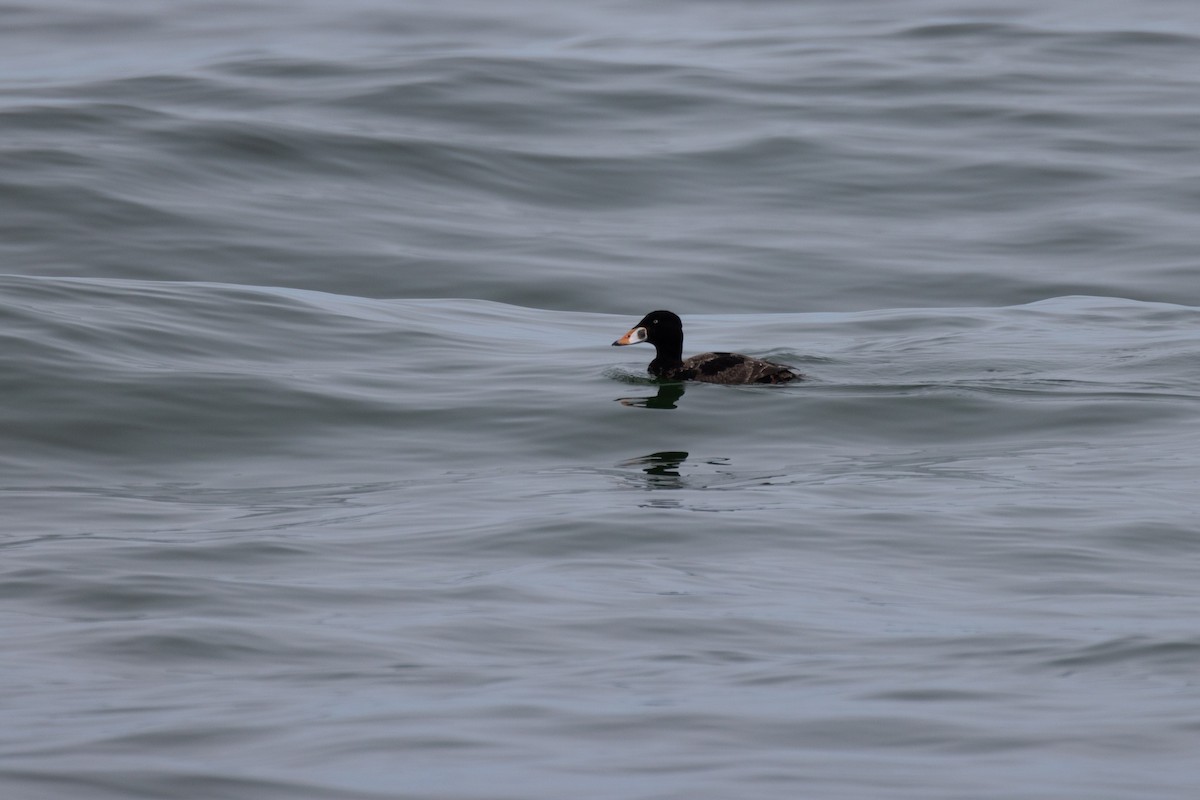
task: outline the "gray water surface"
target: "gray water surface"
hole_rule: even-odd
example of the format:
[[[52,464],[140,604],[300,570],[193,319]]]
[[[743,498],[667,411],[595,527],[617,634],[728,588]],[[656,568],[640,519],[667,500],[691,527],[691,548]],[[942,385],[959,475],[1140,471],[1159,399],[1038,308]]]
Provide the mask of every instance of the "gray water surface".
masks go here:
[[[1199,484],[1200,296],[1195,245],[1200,19],[1182,4],[714,3],[265,3],[16,3],[0,9],[0,623],[3,636],[0,789],[11,798],[914,798],[1193,798],[1200,779]],[[684,316],[688,352],[731,349],[794,364],[809,380],[784,387],[662,386],[647,379],[648,347],[608,347],[646,311],[662,306]]]

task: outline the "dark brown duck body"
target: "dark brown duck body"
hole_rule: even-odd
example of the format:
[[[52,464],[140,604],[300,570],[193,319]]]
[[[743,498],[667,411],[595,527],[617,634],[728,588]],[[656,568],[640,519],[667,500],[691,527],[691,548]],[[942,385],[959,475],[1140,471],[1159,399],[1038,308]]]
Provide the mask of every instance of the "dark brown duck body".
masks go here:
[[[798,372],[784,365],[736,353],[722,352],[709,352],[682,359],[683,337],[681,318],[669,311],[660,310],[649,313],[627,333],[612,344],[618,346],[648,342],[656,347],[656,356],[648,368],[650,373],[659,379],[684,381],[688,380],[732,385],[788,383],[803,378]]]

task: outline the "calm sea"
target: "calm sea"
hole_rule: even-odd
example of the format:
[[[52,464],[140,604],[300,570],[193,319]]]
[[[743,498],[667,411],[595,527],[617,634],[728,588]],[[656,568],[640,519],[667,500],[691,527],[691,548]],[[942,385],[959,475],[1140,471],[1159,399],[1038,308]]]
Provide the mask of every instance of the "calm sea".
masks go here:
[[[1200,10],[1182,2],[839,2],[513,2],[14,0],[0,8],[0,794],[14,800],[159,798],[253,800],[777,800],[1192,800],[1200,789]],[[646,379],[647,348],[608,345],[655,307],[683,315],[689,352],[726,348],[795,364],[810,380],[788,387],[659,386]]]

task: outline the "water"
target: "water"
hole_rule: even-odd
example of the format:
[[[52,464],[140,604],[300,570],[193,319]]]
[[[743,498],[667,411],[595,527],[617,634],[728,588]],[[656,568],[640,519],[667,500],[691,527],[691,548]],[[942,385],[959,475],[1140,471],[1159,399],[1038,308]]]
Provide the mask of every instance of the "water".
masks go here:
[[[1183,4],[719,3],[492,4],[55,2],[0,7],[0,527],[3,659],[0,785],[6,798],[174,798],[1192,798],[1200,781],[1200,633],[1197,629],[1200,303],[1195,250],[1200,19]],[[687,352],[729,348],[794,364],[811,379],[788,387],[657,386],[646,379],[647,348],[607,346],[645,312],[661,306],[684,315]]]

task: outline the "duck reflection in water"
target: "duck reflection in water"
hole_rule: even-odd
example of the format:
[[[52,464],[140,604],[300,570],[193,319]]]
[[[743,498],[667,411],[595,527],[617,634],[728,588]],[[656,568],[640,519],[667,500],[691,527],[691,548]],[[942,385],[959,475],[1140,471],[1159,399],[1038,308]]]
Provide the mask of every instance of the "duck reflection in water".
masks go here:
[[[658,489],[678,489],[684,487],[684,480],[678,471],[681,464],[689,458],[689,453],[684,451],[659,451],[620,463],[621,466],[634,466],[641,467],[646,476],[645,481],[647,488]]]
[[[648,397],[617,398],[617,402],[625,406],[655,409],[677,409],[677,401],[684,395],[685,385],[681,382],[671,383],[658,384],[656,395]]]

